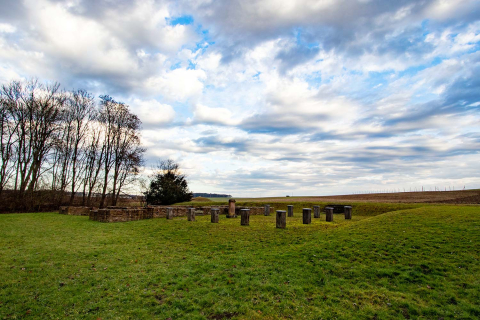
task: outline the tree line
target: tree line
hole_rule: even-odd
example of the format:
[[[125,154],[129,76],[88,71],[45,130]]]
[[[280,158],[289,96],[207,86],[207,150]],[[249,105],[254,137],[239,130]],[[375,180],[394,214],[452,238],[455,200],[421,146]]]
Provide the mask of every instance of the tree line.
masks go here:
[[[32,210],[38,201],[38,197],[48,191],[48,201],[51,205],[72,204],[80,198],[80,204],[87,206],[96,205],[103,207],[109,205],[116,205],[124,189],[134,181],[143,163],[144,148],[140,144],[140,135],[141,121],[126,104],[116,101],[108,95],[101,95],[97,102],[91,93],[84,90],[63,91],[58,83],[45,84],[35,80],[13,81],[1,87],[0,98],[1,161],[0,166],[0,199],[12,198],[20,209]]]

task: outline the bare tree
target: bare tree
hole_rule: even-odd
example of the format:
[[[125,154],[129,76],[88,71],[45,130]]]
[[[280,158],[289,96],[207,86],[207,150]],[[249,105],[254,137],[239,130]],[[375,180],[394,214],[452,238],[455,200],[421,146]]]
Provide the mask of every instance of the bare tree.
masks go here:
[[[140,165],[144,149],[140,147],[140,142],[139,133],[141,122],[138,117],[130,112],[128,106],[123,103],[115,101],[112,97],[105,95],[101,97],[101,109],[99,115],[100,121],[104,129],[103,150],[104,159],[103,166],[103,180],[102,193],[100,207],[105,206],[105,202],[110,179],[111,179],[112,205],[116,204],[121,187],[125,184],[127,174],[135,172],[134,168]]]
[[[4,104],[8,104],[10,108],[11,121],[15,123],[16,145],[16,166],[15,189],[18,187],[22,194],[26,190],[33,190],[41,172],[41,167],[47,155],[54,143],[54,137],[58,130],[61,117],[61,108],[64,102],[64,95],[59,92],[59,85],[43,86],[36,79],[25,84],[18,82],[13,82],[3,87],[2,91]]]
[[[56,83],[50,86],[42,86],[35,82],[28,93],[29,97],[26,101],[29,119],[28,123],[30,135],[29,143],[32,151],[32,160],[27,174],[25,182],[28,182],[28,191],[31,192],[35,189],[36,184],[40,175],[43,162],[46,160],[46,156],[55,143],[56,134],[60,133],[62,116],[62,111],[66,98],[65,94],[59,91],[60,84]]]
[[[118,110],[117,119],[117,124],[115,132],[114,157],[112,184],[112,205],[116,205],[121,188],[123,185],[127,176],[131,173],[135,173],[142,161],[142,154],[145,150],[140,147],[140,140],[139,133],[141,122],[137,116],[131,113],[126,105],[122,105]]]
[[[15,147],[17,140],[16,132],[18,127],[18,123],[14,122],[12,116],[12,110],[14,110],[18,101],[18,97],[10,95],[13,91],[7,86],[3,86],[0,95],[0,154],[1,158],[0,171],[0,197],[3,190],[13,175],[15,168]]]
[[[103,140],[102,151],[104,159],[103,164],[103,182],[100,206],[101,208],[105,206],[105,201],[107,193],[107,189],[110,175],[110,171],[115,162],[114,152],[116,136],[117,116],[117,110],[122,108],[122,104],[117,102],[107,95],[100,96],[101,102],[100,101],[101,108],[99,114],[99,120],[103,129]]]
[[[95,104],[93,96],[83,90],[73,91],[71,98],[69,100],[69,111],[67,120],[73,124],[72,147],[72,158],[71,163],[72,167],[71,172],[72,172],[71,181],[71,194],[69,204],[72,205],[77,187],[78,173],[77,165],[81,162],[83,154],[81,152],[86,145],[86,136],[88,132],[89,124],[96,119]]]
[[[101,207],[106,205],[107,195],[110,191],[112,204],[116,204],[123,189],[134,181],[142,165],[145,149],[140,146],[140,129],[141,123],[138,117],[131,113],[128,106],[114,100],[109,96],[100,96],[100,107],[96,109],[94,97],[84,90],[68,92],[60,91],[60,84],[45,85],[36,80],[25,82],[14,81],[1,87],[0,94],[0,197],[4,188],[9,188],[16,192],[15,199],[20,199],[19,203],[25,203],[25,195],[31,195],[41,189],[53,190],[50,203],[73,203],[78,190],[82,191],[84,204],[91,205],[92,199],[97,192],[101,192]],[[67,201],[66,196],[67,192],[71,193]]]
[[[90,206],[93,193],[94,193],[98,186],[98,181],[103,165],[105,152],[105,148],[102,144],[102,135],[101,126],[94,121],[90,128],[89,127],[88,141],[85,152],[84,164],[83,189],[83,204]]]
[[[119,197],[122,189],[136,181],[140,172],[140,168],[143,164],[143,154],[146,150],[138,145],[132,144],[127,154],[123,158],[119,170],[115,172],[116,176],[117,176],[116,181],[116,192],[114,193],[115,197],[113,200],[112,204],[115,205],[118,203]]]

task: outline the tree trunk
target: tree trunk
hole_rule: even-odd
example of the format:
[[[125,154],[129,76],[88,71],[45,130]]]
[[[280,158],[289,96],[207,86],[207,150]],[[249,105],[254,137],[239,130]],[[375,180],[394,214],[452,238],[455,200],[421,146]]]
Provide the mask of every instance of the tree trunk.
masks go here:
[[[100,208],[104,208],[105,207],[105,203],[106,193],[108,181],[108,172],[106,172],[105,175],[104,179],[104,183],[102,191],[100,206]]]

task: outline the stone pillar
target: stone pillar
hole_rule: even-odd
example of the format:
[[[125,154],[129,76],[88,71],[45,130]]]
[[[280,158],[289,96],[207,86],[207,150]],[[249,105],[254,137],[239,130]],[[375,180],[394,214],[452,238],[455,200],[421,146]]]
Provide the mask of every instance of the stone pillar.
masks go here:
[[[219,209],[217,208],[211,208],[211,223],[218,223],[219,221]]]
[[[320,206],[313,206],[314,216],[314,218],[320,218]]]
[[[167,207],[167,209],[166,218],[170,220],[173,219],[173,208],[171,207]]]
[[[289,205],[287,206],[288,210],[288,217],[292,217],[294,216],[293,213],[293,205]]]
[[[276,228],[281,228],[285,229],[286,227],[286,211],[282,210],[277,210],[276,213]]]
[[[344,206],[344,209],[345,219],[351,219],[352,217],[352,207],[350,206]]]
[[[250,209],[242,209],[240,210],[241,218],[241,225],[245,226],[249,226]]]
[[[309,208],[303,208],[303,224],[311,224],[311,211],[313,211]]]
[[[332,222],[333,220],[333,214],[334,208],[332,207],[327,207],[325,208],[326,214],[326,221],[328,222]]]
[[[264,215],[267,216],[271,215],[270,214],[270,205],[265,205],[264,208],[265,212],[264,210]]]
[[[229,206],[227,218],[235,218],[235,206],[236,200],[234,199],[229,199]]]
[[[190,221],[195,221],[195,208],[188,208],[187,215],[187,220]]]

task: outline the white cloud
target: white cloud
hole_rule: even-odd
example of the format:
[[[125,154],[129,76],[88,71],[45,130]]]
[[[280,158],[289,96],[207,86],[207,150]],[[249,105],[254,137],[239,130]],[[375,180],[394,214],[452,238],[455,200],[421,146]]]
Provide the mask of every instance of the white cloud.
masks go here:
[[[466,14],[477,8],[478,2],[474,0],[435,0],[430,3],[425,10],[425,14],[430,17],[436,19],[443,20],[450,19],[459,15]]]
[[[0,33],[14,33],[16,31],[16,27],[13,26],[13,25],[5,23],[0,23]]]
[[[197,104],[194,111],[194,121],[198,123],[204,123],[226,125],[236,125],[240,123],[240,119],[234,119],[232,113],[229,109],[225,108],[212,108],[199,104]]]
[[[60,57],[69,70],[77,73],[90,72],[99,73],[106,72],[120,75],[136,71],[137,67],[134,60],[120,39],[112,35],[104,25],[96,21],[72,14],[64,7],[59,4],[54,4],[44,0],[26,2],[30,9],[30,20],[35,26],[39,36],[31,40],[36,49],[47,53],[51,56]]]
[[[205,72],[201,70],[198,70],[179,68],[169,72],[165,72],[161,75],[148,78],[145,84],[149,91],[154,93],[163,95],[166,98],[172,100],[185,101],[190,98],[199,96],[202,92],[204,86],[202,80],[205,80]]]
[[[175,112],[171,105],[159,103],[159,102],[155,100],[151,100],[143,101],[135,98],[132,105],[134,113],[138,114],[139,117],[142,123],[150,125],[161,125],[165,124],[170,123],[174,120],[175,116]]]

